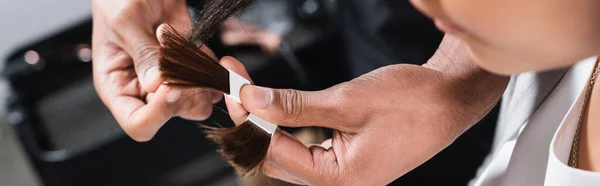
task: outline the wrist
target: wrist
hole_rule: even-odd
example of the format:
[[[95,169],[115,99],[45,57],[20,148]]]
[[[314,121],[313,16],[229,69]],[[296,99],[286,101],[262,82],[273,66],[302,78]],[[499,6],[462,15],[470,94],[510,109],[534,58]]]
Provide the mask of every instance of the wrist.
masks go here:
[[[509,81],[509,77],[500,76],[481,70],[466,73],[461,77],[446,77],[442,78],[444,93],[444,99],[448,100],[454,109],[450,110],[457,121],[468,128],[475,124],[491,111],[501,98],[504,91]]]
[[[436,71],[440,75],[438,86],[442,95],[440,95],[447,103],[449,113],[455,123],[460,126],[462,132],[470,127],[481,119],[496,105],[505,89],[510,78],[505,76],[501,76],[490,73],[478,67],[473,61],[470,56],[466,46],[459,40],[450,36],[445,36],[437,51],[423,67]]]

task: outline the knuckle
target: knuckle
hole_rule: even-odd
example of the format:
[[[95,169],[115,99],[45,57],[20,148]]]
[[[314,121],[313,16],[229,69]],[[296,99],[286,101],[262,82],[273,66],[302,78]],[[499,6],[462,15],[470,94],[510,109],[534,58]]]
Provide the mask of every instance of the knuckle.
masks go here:
[[[197,111],[198,113],[196,118],[194,119],[199,120],[204,120],[208,119],[211,115],[212,111],[212,104],[210,104],[207,102],[203,103],[201,103],[200,110]]]
[[[124,22],[128,22],[125,19],[126,17],[122,15],[123,10],[121,10],[117,15],[109,19],[107,19],[108,26],[112,29],[117,28],[121,27],[119,26],[125,24]]]
[[[148,1],[140,0],[131,0],[124,6],[123,11],[126,12],[135,12],[143,10],[147,7]]]
[[[192,90],[191,95],[192,93],[191,100],[189,101],[184,98],[179,101],[183,101],[184,105],[188,105],[187,108],[195,108],[193,109],[187,109],[184,107],[185,110],[178,110],[186,112],[184,111],[193,112],[191,113],[197,116],[193,119],[200,120],[204,120],[209,118],[213,110],[212,104],[212,100],[211,102],[212,97],[211,93],[203,90]]]
[[[268,149],[267,154],[265,157],[264,161],[276,165],[280,164],[281,162],[280,156],[282,155],[278,147],[280,147],[280,139],[284,136],[276,131],[275,134],[272,136],[271,141],[269,147],[269,151]]]
[[[212,104],[216,104],[222,101],[220,100],[223,100],[223,96],[220,94],[212,94],[211,96],[211,100]]]
[[[356,95],[356,91],[351,88],[347,83],[343,83],[330,88],[331,90],[331,95],[328,100],[331,103],[327,104],[332,106],[328,109],[331,110],[332,114],[338,115],[342,115],[343,116],[348,114],[347,110],[346,109],[350,108],[354,108],[355,107],[351,107],[345,106],[350,103],[355,103],[361,99],[354,99],[355,95]]]
[[[130,16],[131,12],[130,4],[128,4],[118,9],[115,13],[116,14],[109,14],[108,19],[108,23],[111,28],[115,29],[124,26],[130,22]]]
[[[371,118],[373,117],[378,105],[374,101],[370,100],[374,95],[364,94],[364,91],[370,91],[362,89],[351,82],[349,83],[343,83],[330,88],[328,102],[329,108],[327,109],[329,112],[328,114],[332,121],[345,121],[346,125],[345,126],[347,130],[350,130],[360,126],[365,123]]]
[[[151,44],[145,43],[141,43],[143,44],[139,44],[134,48],[134,52],[137,54],[134,60],[135,65],[137,69],[141,67],[142,69],[146,69],[153,65],[153,59],[157,57],[158,55],[158,46]]]
[[[134,140],[138,142],[144,142],[148,141],[152,139],[152,135],[147,134],[142,132],[141,127],[139,124],[128,124],[130,125],[125,125],[124,124],[123,129],[128,136]]]
[[[135,23],[137,18],[138,18],[146,13],[148,5],[147,7],[148,2],[140,0],[131,0],[118,7],[114,14],[110,14],[108,18],[108,25],[113,29],[117,29],[125,27]],[[102,1],[98,3],[103,3]],[[106,8],[111,8],[110,6]]]
[[[315,171],[313,175],[314,180],[319,180],[323,183],[325,183],[321,185],[347,185],[345,184],[341,184],[344,179],[341,178],[339,172],[342,169],[338,166],[334,166],[338,164],[338,163],[334,153],[318,145],[310,146],[309,149],[313,155],[313,162],[315,162],[312,168]]]
[[[333,105],[344,104],[352,100],[356,93],[356,91],[354,91],[348,83],[343,83],[330,88],[332,89],[332,99],[329,99],[335,102],[334,103],[336,104]]]
[[[263,174],[269,177],[275,178],[273,177],[277,176],[274,174],[272,169],[268,165],[268,163],[264,162],[263,162],[261,166],[261,169],[260,169]]]
[[[285,90],[280,91],[280,104],[281,108],[283,111],[284,117],[293,121],[297,121],[300,117],[302,112],[303,106],[304,105],[302,95],[298,91],[289,89],[285,89]]]
[[[150,140],[153,136],[153,134],[146,130],[144,130],[145,128],[145,123],[139,120],[134,120],[130,117],[126,122],[121,125],[122,128],[127,135],[134,140],[140,142],[145,142]]]
[[[143,135],[138,135],[136,136],[131,136],[132,139],[138,142],[146,142],[151,140],[152,138],[151,136]]]
[[[96,6],[97,8],[97,6],[99,2],[98,1],[100,0],[92,0],[91,3],[94,10]]]

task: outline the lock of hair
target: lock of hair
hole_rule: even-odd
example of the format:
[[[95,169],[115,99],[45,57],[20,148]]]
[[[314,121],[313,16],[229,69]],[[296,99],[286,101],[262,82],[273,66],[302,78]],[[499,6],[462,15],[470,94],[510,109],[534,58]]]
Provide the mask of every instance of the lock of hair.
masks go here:
[[[204,126],[203,127],[207,129],[205,132],[208,138],[217,144],[219,147],[218,151],[225,160],[236,169],[237,172],[242,175],[251,175],[259,172],[267,153],[272,135],[268,132],[259,126],[249,117],[243,124],[230,128],[219,128]]]
[[[183,88],[188,87],[204,88],[213,91],[229,94],[229,71],[223,67],[214,59],[205,53],[178,33],[172,26],[167,24],[164,28],[162,35],[162,44],[160,50],[160,63],[159,68],[166,84],[170,86]]]
[[[235,73],[222,67],[217,61],[198,49],[215,33],[225,20],[249,5],[252,0],[212,0],[207,2],[199,16],[194,22],[192,32],[185,37],[179,35],[175,29],[168,24],[162,35],[162,44],[160,50],[160,67],[161,75],[167,85],[182,88],[200,88],[223,93],[240,104],[239,92],[242,86],[250,83],[249,81]],[[260,168],[268,150],[271,137],[277,129],[277,125],[268,122],[250,113],[246,121],[242,124],[231,128],[217,128],[205,126],[207,137],[218,145],[220,154],[242,175],[255,172]]]
[[[217,61],[198,49],[194,44],[178,34],[176,30],[171,26],[167,25],[162,35],[162,45],[160,49],[160,71],[166,85],[183,88],[201,88],[225,94],[236,102],[241,103],[239,94],[241,89],[244,85],[251,84],[248,80],[236,73],[221,66]],[[267,153],[271,138],[277,129],[277,125],[269,122],[253,114],[249,114],[247,120],[240,125],[229,128],[219,128],[204,126],[207,137],[219,146],[218,151],[226,161],[234,167],[240,175],[245,175],[259,171]]]

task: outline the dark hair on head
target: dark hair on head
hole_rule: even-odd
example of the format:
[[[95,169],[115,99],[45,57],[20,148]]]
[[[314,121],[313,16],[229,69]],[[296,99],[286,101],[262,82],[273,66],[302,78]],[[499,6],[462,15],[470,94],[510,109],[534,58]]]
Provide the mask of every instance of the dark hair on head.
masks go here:
[[[223,67],[214,59],[199,49],[218,29],[226,19],[238,12],[249,4],[252,0],[212,0],[207,3],[198,19],[194,22],[192,32],[186,37],[180,35],[172,26],[167,25],[162,35],[162,45],[160,49],[160,67],[161,75],[167,85],[182,88],[202,88],[230,95],[229,76],[229,71]],[[268,133],[248,120],[239,126],[228,128],[219,128],[204,126],[207,137],[218,145],[220,154],[241,174],[256,173],[261,167],[267,153],[271,137]]]

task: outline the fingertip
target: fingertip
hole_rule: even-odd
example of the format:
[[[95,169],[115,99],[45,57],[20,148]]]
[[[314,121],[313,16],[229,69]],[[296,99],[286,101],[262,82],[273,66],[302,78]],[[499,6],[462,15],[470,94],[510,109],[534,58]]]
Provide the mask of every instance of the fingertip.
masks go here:
[[[223,95],[221,93],[215,92],[211,92],[211,99],[213,104],[219,103],[223,98]]]
[[[157,35],[155,36],[159,42],[160,45],[163,46],[163,43],[164,41],[162,37],[165,31],[166,31],[166,27],[169,26],[165,23],[161,23],[157,28],[155,34]]]
[[[247,79],[251,81],[251,79],[245,67],[241,62],[234,58],[229,56],[225,56],[224,58],[223,56],[219,62],[219,63],[225,68],[233,71]]]
[[[150,93],[146,95],[145,99],[145,103],[149,103],[150,101],[150,99],[151,101],[154,95],[154,93]]]
[[[175,115],[179,116],[185,119],[199,121],[203,121],[209,118],[213,111],[213,105],[209,103],[211,96],[210,92],[202,92],[202,93],[194,95],[201,100],[195,98],[193,102],[186,101],[185,103],[178,104],[178,108]],[[184,105],[192,103],[192,107]]]
[[[151,93],[155,93],[159,87],[162,83],[162,77],[160,76],[160,72],[158,66],[154,66],[152,67],[151,67],[147,70],[146,71],[143,76],[143,79],[141,79],[142,87],[146,92]]]
[[[181,95],[181,90],[176,89],[172,89],[168,91],[165,96],[165,101],[170,104],[172,104],[176,103],[179,99]]]
[[[144,119],[143,113],[147,113],[147,105],[141,100],[137,98],[125,96],[116,96],[112,101],[110,108],[112,113],[119,124],[122,130],[132,139],[136,141],[143,142],[147,141],[151,139],[155,132],[154,132],[146,127],[148,120]]]
[[[131,139],[137,142],[147,142],[151,140],[153,138],[154,134],[146,134],[142,133],[134,132],[136,130],[127,130],[125,131],[128,136],[130,136]]]
[[[218,59],[215,53],[206,45],[202,45],[200,48],[201,52],[202,51],[212,58],[213,60],[218,61]]]
[[[237,70],[241,70],[239,69],[243,68],[243,64],[241,64],[241,62],[234,58],[230,56],[223,56],[219,61],[220,64],[224,67],[228,69]]]
[[[172,98],[167,98],[174,95],[168,95],[170,91],[167,87],[163,86],[157,89],[156,93],[153,94],[153,99],[149,100],[145,106],[141,107],[130,114],[124,125],[122,125],[125,132],[134,140],[139,142],[143,142],[151,140],[161,127],[170,119],[173,114],[173,109],[170,103],[167,102],[167,99],[174,99]]]
[[[175,34],[179,34],[186,33],[188,29],[183,26],[170,23],[161,23],[156,29],[155,36],[160,45],[163,46],[164,40],[163,36],[164,36],[166,32],[170,31],[171,32],[175,32]]]
[[[241,64],[241,62],[235,58],[231,56],[223,56],[219,62],[224,66],[229,65],[227,64],[224,63],[232,63],[235,65],[235,63],[237,63]],[[230,65],[232,64],[228,64]]]
[[[225,97],[225,102],[231,118],[237,126],[238,125],[239,125],[246,121],[246,119],[248,115],[248,113],[241,104],[238,103],[231,99],[232,98]]]
[[[147,112],[145,107],[144,107],[132,114],[127,123],[127,124],[123,125],[122,127],[128,136],[134,140],[138,142],[146,142],[152,139],[153,137],[156,133],[158,129],[154,129],[154,127],[150,126],[152,125],[148,126],[149,121],[145,120],[141,115],[140,117],[140,113]]]
[[[321,145],[322,147],[326,149],[330,149],[333,145],[332,142],[333,142],[331,138],[329,139],[328,139],[322,142]]]

